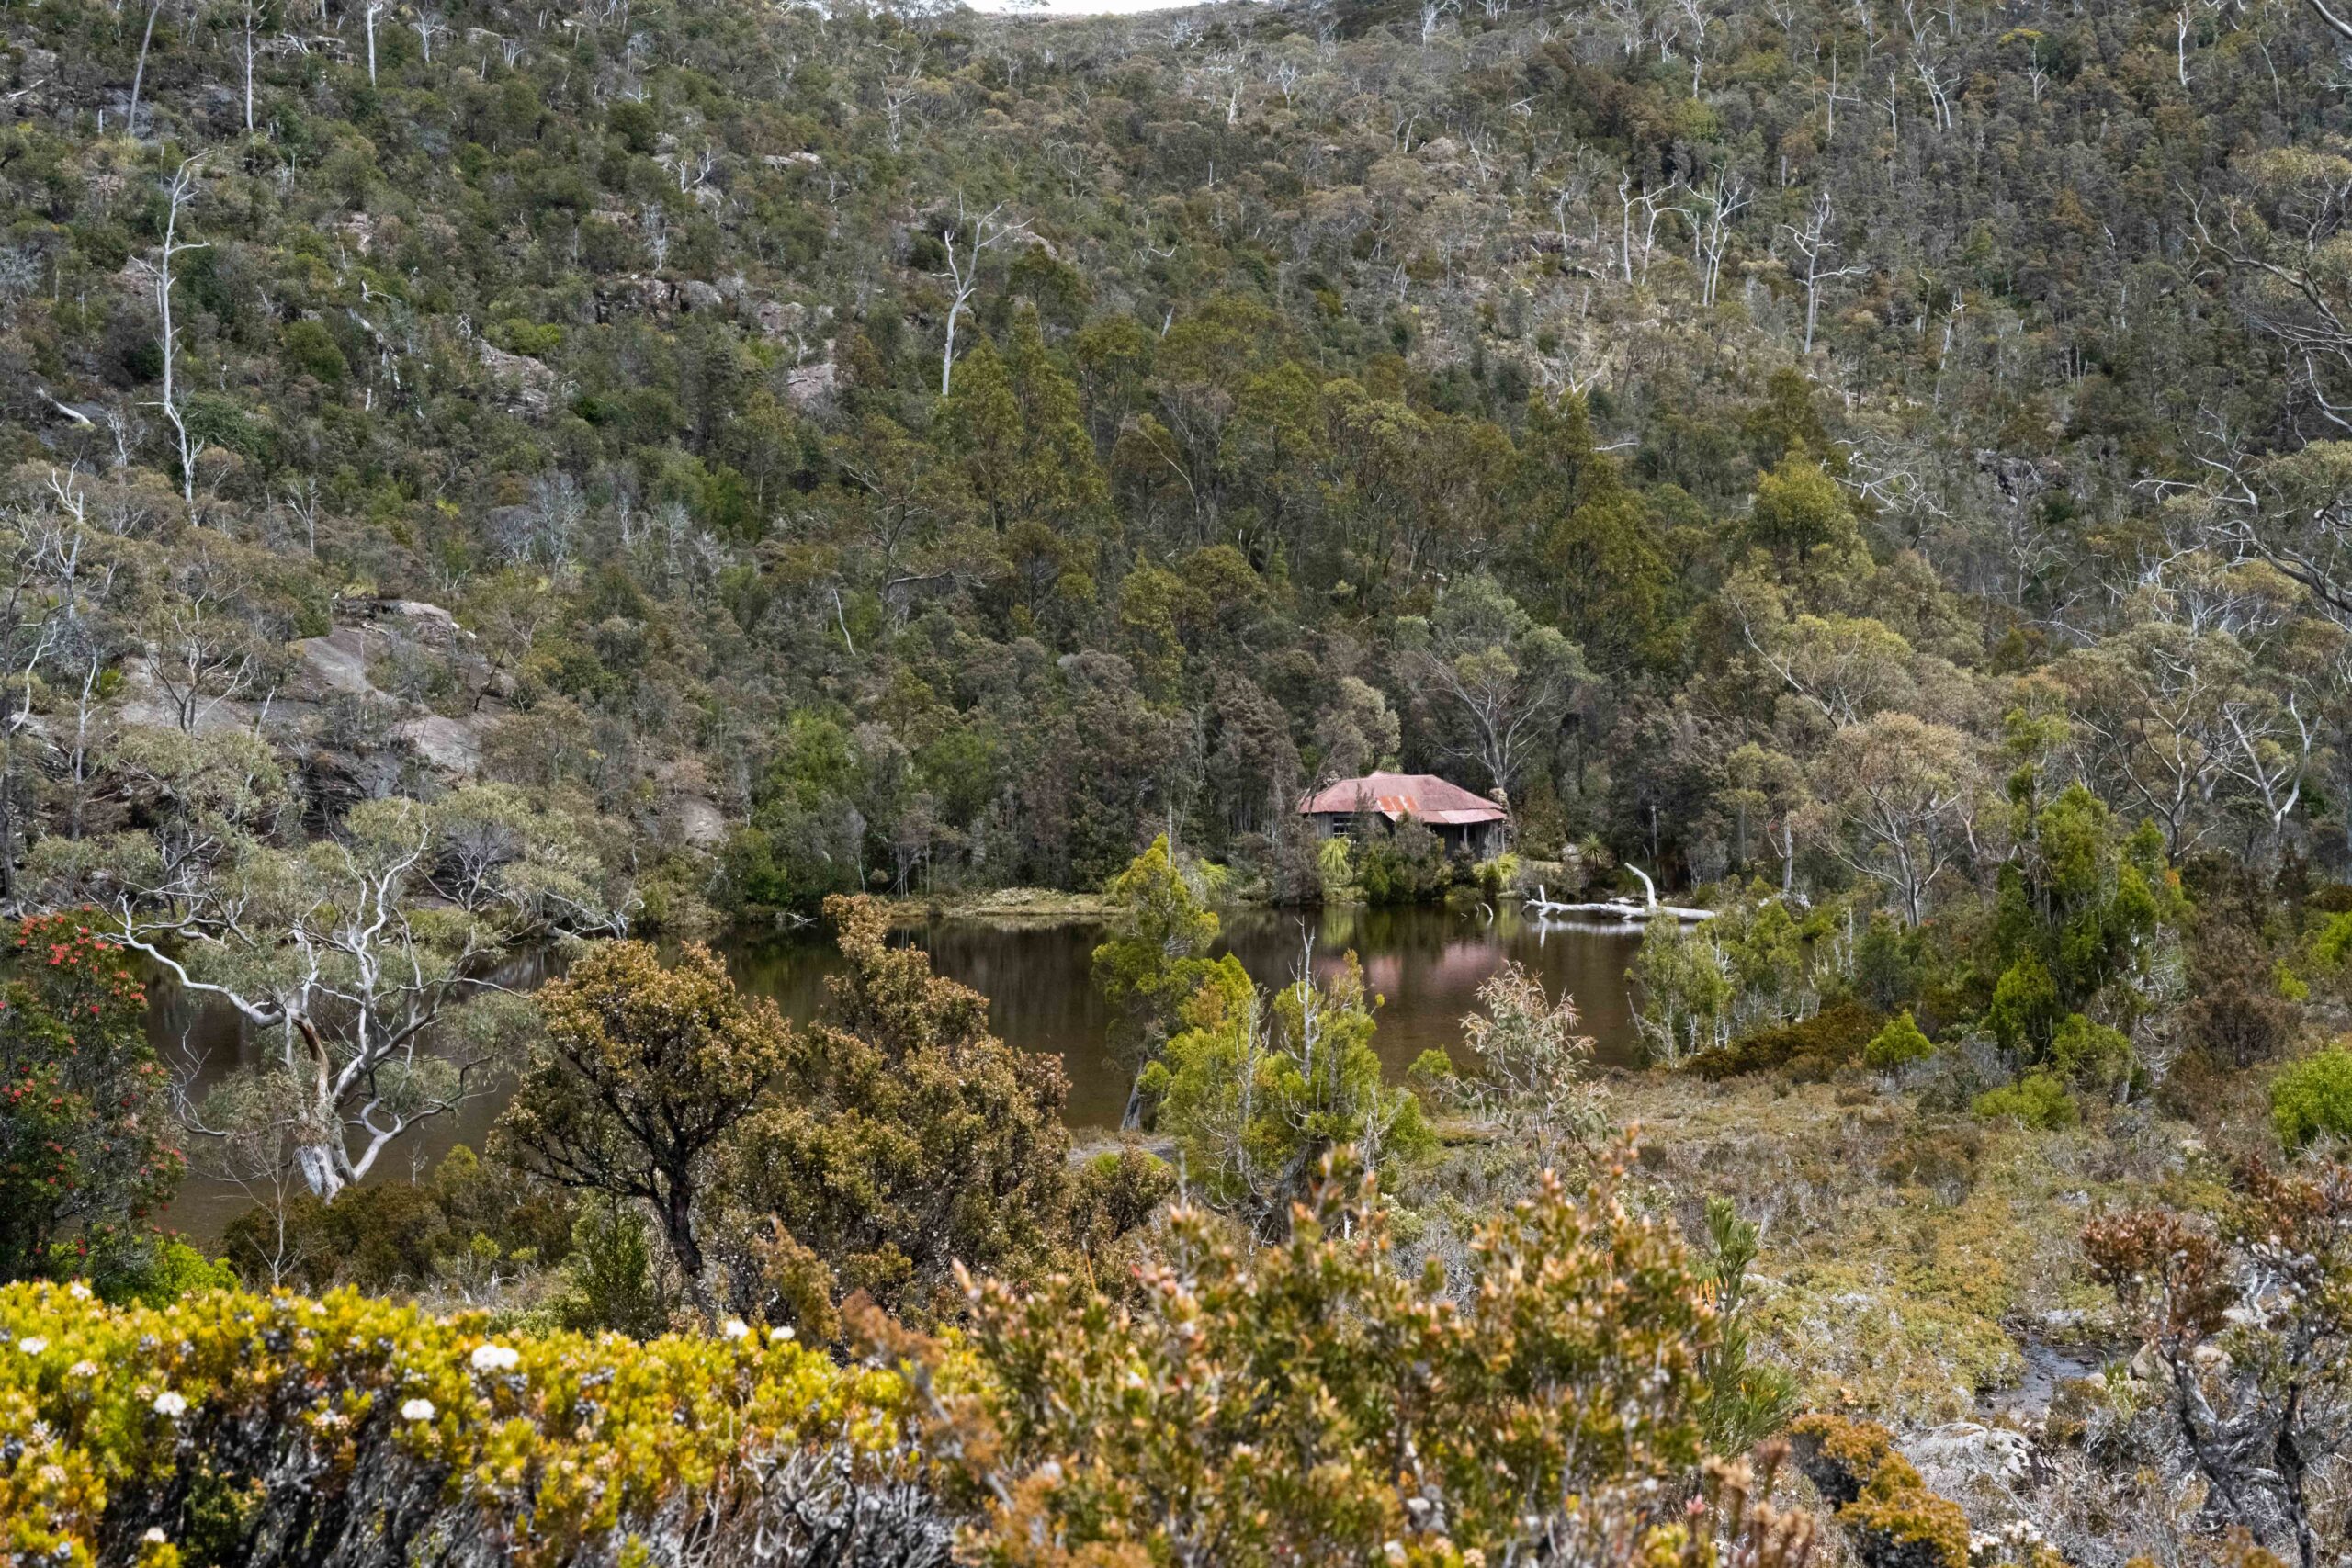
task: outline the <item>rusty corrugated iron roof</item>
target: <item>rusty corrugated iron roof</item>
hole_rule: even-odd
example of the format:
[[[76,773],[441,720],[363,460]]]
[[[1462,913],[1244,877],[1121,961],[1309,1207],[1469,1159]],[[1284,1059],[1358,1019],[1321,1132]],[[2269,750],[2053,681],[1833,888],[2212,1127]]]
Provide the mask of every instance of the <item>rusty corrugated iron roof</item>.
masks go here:
[[[1509,813],[1501,805],[1434,775],[1376,773],[1337,782],[1308,796],[1299,807],[1302,815],[1351,814],[1365,810],[1376,811],[1392,821],[1409,816],[1430,826],[1460,826],[1506,820]]]

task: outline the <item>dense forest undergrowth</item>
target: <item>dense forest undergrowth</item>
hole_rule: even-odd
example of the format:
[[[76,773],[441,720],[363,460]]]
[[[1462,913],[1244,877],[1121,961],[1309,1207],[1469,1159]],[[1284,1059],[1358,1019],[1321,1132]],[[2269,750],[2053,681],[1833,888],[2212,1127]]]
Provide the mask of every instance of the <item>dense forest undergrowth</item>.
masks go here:
[[[0,1561],[141,1562],[1869,1563],[2338,1562],[2352,1528],[2352,22],[2314,0],[1766,0],[1235,5],[1085,21],[690,0],[519,6],[473,0],[6,0],[0,16]],[[1597,1071],[1570,1003],[1507,967],[1447,1051],[1385,1081],[1360,972],[1277,987],[1214,954],[1219,905],[1629,890],[1635,869],[1713,918],[1653,926],[1632,969],[1648,1068]],[[1094,966],[1133,1084],[1127,1137],[1073,1156],[1057,1070],[887,934],[877,894],[939,900],[1047,887],[1107,919]],[[1410,824],[1319,840],[1295,810],[1315,785],[1383,768],[1441,773],[1511,808],[1510,852],[1470,867]],[[842,949],[825,1012],[790,1024],[694,942],[731,921],[822,920]],[[158,982],[240,1018],[257,1063],[187,1092],[142,1029]],[[254,1196],[212,1258],[153,1226],[190,1164]],[[515,1098],[487,1145],[418,1169],[419,1131],[493,1086]],[[565,978],[531,997],[500,980],[553,943]]]

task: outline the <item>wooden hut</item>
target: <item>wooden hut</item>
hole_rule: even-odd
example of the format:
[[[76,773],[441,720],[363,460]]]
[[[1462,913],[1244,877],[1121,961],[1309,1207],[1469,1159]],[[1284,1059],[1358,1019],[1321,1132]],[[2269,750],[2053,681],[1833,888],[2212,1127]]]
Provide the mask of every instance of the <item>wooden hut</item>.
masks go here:
[[[1483,860],[1503,851],[1510,818],[1508,809],[1497,799],[1479,795],[1437,776],[1381,772],[1335,782],[1307,796],[1298,808],[1324,838],[1350,832],[1360,818],[1374,814],[1393,824],[1409,817],[1438,835],[1447,852]]]

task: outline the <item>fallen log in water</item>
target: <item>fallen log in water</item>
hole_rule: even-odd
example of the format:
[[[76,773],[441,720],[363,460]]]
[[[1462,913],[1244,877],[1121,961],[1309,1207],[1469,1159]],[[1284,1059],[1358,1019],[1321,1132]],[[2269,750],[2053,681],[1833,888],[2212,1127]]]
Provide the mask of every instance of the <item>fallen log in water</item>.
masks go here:
[[[1535,897],[1523,902],[1543,918],[1581,916],[1639,922],[1668,918],[1685,922],[1697,922],[1715,918],[1717,911],[1697,908],[1660,904],[1652,879],[1639,868],[1630,865],[1626,868],[1642,880],[1646,897],[1645,902],[1624,897],[1598,901],[1566,902],[1549,900],[1545,886],[1540,883]]]
[[[1596,917],[1639,923],[1657,919],[1671,919],[1686,922],[1698,922],[1716,918],[1717,911],[1689,907],[1663,905],[1652,907],[1623,899],[1589,902],[1559,902],[1537,898],[1525,900],[1525,906],[1543,917]]]

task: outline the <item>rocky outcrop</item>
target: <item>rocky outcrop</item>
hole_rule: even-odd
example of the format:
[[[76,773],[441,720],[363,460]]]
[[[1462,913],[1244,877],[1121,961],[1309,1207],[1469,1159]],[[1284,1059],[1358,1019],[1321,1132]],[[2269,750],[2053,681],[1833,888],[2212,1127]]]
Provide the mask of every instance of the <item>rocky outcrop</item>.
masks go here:
[[[310,682],[322,693],[335,693],[364,696],[382,696],[368,678],[367,669],[366,630],[360,626],[340,627],[324,637],[301,639],[294,645],[302,660],[303,670]]]
[[[508,395],[518,411],[527,413],[544,413],[551,406],[557,378],[552,368],[536,358],[503,350],[483,340],[476,340],[479,357],[493,386]]]
[[[668,321],[682,315],[726,310],[731,301],[729,292],[711,283],[699,280],[675,280],[654,276],[631,276],[600,287],[596,293],[597,318],[602,322],[634,314],[644,314],[657,321]]]
[[[809,307],[797,302],[763,300],[751,306],[751,316],[763,336],[804,346],[811,333],[823,330],[832,320],[833,312],[830,306]]]
[[[489,676],[470,637],[444,607],[415,600],[348,599],[337,602],[337,615],[347,619],[327,635],[296,641],[297,670],[282,695],[289,732],[277,732],[304,753],[306,768],[327,797],[365,796],[393,788],[417,769],[453,781],[479,773],[485,738],[503,709],[489,703],[460,716],[436,712],[384,688],[377,677],[387,664],[439,669],[459,692],[480,690]]]
[[[663,829],[681,844],[698,849],[713,849],[725,840],[729,829],[729,818],[718,805],[707,796],[696,795],[678,795],[664,804]]]
[[[482,728],[478,722],[436,714],[403,720],[393,726],[393,733],[406,743],[423,761],[441,773],[467,778],[479,773],[482,756]]]
[[[832,357],[833,344],[830,339],[824,345],[824,358],[818,362],[791,368],[785,374],[785,389],[787,399],[797,406],[806,408],[830,400],[836,389],[838,371]]]

